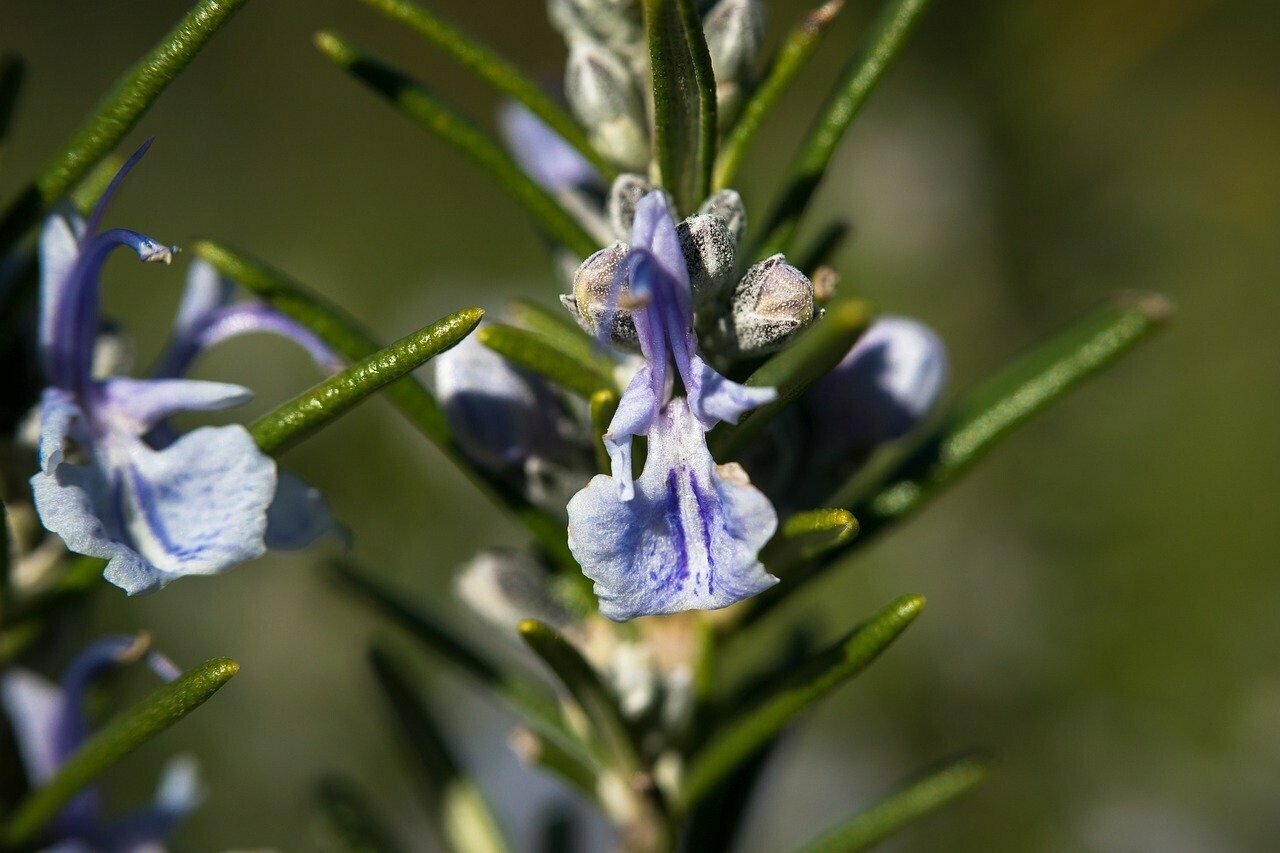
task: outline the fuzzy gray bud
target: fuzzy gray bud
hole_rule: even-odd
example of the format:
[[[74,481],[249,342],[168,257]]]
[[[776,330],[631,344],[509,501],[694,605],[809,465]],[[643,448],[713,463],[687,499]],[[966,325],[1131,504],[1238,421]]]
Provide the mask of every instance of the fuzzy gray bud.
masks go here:
[[[725,224],[735,243],[740,243],[747,224],[745,206],[738,192],[732,189],[723,189],[714,193],[706,199],[698,209],[698,213],[716,216]]]
[[[717,83],[740,83],[751,79],[764,34],[764,10],[762,0],[719,0],[704,19],[704,31]]]
[[[565,88],[566,96],[576,116],[587,130],[593,145],[610,160],[629,168],[640,168],[648,161],[649,151],[645,115],[638,89],[625,63],[600,45],[584,41],[572,45],[566,71]]]
[[[781,348],[820,315],[815,303],[812,283],[801,271],[787,263],[784,255],[776,254],[751,267],[734,290],[728,314],[721,322],[722,343],[737,355],[752,356],[764,354]]]
[[[656,188],[647,179],[637,174],[623,173],[616,178],[610,188],[605,204],[606,220],[619,240],[630,241],[636,207],[641,199]],[[664,190],[663,195],[673,219],[676,218],[674,199]]]
[[[549,16],[553,26],[561,32],[567,42],[571,44],[584,40],[602,42],[618,52],[628,55],[635,54],[643,48],[643,26],[640,3],[636,0],[549,0],[548,5]]]
[[[615,277],[629,250],[625,244],[618,242],[595,253],[582,262],[574,276],[572,293],[560,296],[562,303],[570,312],[581,327],[594,338],[600,338],[600,325],[613,306],[613,319],[611,331],[605,338],[606,343],[626,349],[638,350],[638,334],[629,311],[622,307],[610,305],[610,297]],[[625,283],[620,296],[626,297]]]
[[[735,240],[723,220],[713,214],[696,214],[677,224],[677,234],[686,263],[695,307],[707,303],[716,297],[731,279],[736,263],[736,251]]]

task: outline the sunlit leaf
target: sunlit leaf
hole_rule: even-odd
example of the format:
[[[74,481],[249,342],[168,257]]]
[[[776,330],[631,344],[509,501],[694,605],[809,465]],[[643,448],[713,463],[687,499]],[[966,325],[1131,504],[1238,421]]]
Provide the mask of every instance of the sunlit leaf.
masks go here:
[[[267,413],[250,425],[249,432],[263,452],[277,455],[325,426],[377,391],[408,374],[433,357],[457,344],[478,325],[483,316],[483,310],[472,308],[450,315],[359,361],[294,399]]]
[[[206,701],[238,671],[239,665],[225,657],[206,662],[156,690],[136,704],[112,718],[67,759],[48,782],[28,795],[15,809],[5,822],[0,837],[4,844],[15,846],[32,841],[72,797],[126,755],[170,727]]]

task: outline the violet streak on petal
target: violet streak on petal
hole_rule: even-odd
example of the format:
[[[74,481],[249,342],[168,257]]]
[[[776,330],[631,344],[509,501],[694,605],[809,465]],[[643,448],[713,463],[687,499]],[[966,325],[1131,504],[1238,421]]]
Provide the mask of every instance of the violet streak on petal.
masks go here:
[[[761,564],[756,555],[777,529],[777,516],[767,498],[751,485],[738,465],[717,467],[705,445],[704,430],[684,398],[675,397],[661,410],[648,434],[648,458],[631,500],[622,499],[614,479],[599,474],[569,502],[569,548],[595,586],[602,614],[615,621],[693,609],[718,609],[762,592],[778,581]]]

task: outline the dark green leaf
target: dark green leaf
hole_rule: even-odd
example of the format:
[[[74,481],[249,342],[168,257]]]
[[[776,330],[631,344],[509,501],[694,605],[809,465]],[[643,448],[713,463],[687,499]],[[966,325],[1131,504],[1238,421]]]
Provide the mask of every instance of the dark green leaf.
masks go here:
[[[380,349],[380,344],[344,311],[272,267],[225,246],[208,241],[199,241],[194,248],[195,253],[210,262],[224,275],[236,281],[270,305],[310,329],[348,361],[358,361]],[[455,443],[441,408],[428,389],[414,377],[407,377],[387,387],[385,394],[411,424],[440,449],[485,492],[506,508],[534,534],[540,546],[559,565],[576,574],[577,565],[569,551],[563,522],[530,504],[527,499],[501,480],[478,469],[469,462]]]
[[[2,155],[9,136],[9,132],[20,96],[25,72],[25,66],[21,58],[15,55],[9,55],[0,60],[0,155]],[[0,156],[0,166],[4,162]]]
[[[601,369],[596,361],[581,358],[557,345],[555,340],[543,334],[501,324],[491,324],[477,332],[477,341],[513,363],[545,378],[587,399],[598,391],[604,390],[616,392],[618,387],[611,374]]]
[[[832,508],[803,511],[790,516],[760,556],[771,572],[785,579],[787,574],[786,569],[795,560],[810,559],[839,547],[852,540],[858,533],[858,522],[849,510]]]
[[[850,853],[869,849],[894,833],[969,790],[983,779],[988,771],[987,763],[974,758],[967,758],[955,762],[904,788],[890,797],[832,829],[802,849],[807,853]]]
[[[110,152],[135,125],[165,89],[187,66],[210,38],[244,4],[245,0],[200,0],[173,29],[136,64],[121,76],[98,104],[90,116],[39,175],[0,218],[0,246],[6,246],[27,231],[45,208],[63,196],[103,157]]]
[[[0,835],[3,843],[15,846],[32,841],[71,798],[126,755],[177,722],[207,700],[238,671],[239,665],[225,657],[206,662],[156,690],[135,705],[117,715],[75,751],[48,782],[28,795],[8,818]]]
[[[790,32],[784,41],[767,75],[757,88],[744,108],[741,116],[722,146],[715,174],[715,189],[731,187],[746,150],[764,120],[780,100],[817,45],[821,36],[843,7],[846,0],[829,0],[817,8],[809,12],[798,26]]]
[[[624,718],[613,694],[601,680],[597,672],[575,647],[551,627],[536,620],[526,620],[520,623],[518,630],[523,640],[548,666],[560,680],[591,724],[592,730],[615,767],[626,776],[638,770],[641,765],[631,731]]]
[[[786,682],[773,690],[753,707],[730,719],[710,735],[704,745],[689,759],[678,802],[681,811],[688,811],[792,721],[795,716],[862,671],[884,651],[918,615],[925,601],[922,597],[909,595],[898,599],[840,642],[800,667]]]
[[[760,435],[765,426],[784,409],[793,403],[807,387],[830,371],[848,352],[871,321],[870,307],[863,301],[850,300],[834,304],[814,326],[802,334],[794,344],[771,358],[744,381],[747,386],[777,388],[777,400],[744,415],[737,425],[722,424],[709,435],[709,445],[716,460],[734,459],[752,439]]]
[[[586,257],[600,248],[596,241],[573,216],[564,209],[557,200],[522,171],[512,158],[485,133],[399,70],[358,48],[333,33],[321,32],[316,35],[316,46],[331,60],[392,103],[398,110],[439,137],[475,163],[497,181],[499,185],[519,203],[547,235],[580,257]]]
[[[791,262],[799,269],[812,278],[819,267],[829,263],[851,233],[851,225],[846,221],[836,221],[826,226],[800,254]]]
[[[861,50],[855,55],[815,121],[792,164],[780,198],[768,219],[763,238],[758,241],[755,255],[761,258],[787,251],[800,221],[810,202],[843,135],[889,67],[902,50],[921,15],[928,6],[929,0],[888,0],[877,18]]]
[[[655,120],[654,155],[660,173],[662,186],[671,192],[681,213],[690,214],[710,192],[711,176],[715,161],[717,128],[715,83],[709,55],[693,0],[643,0],[645,24],[649,47]]]
[[[398,853],[402,848],[394,841],[391,833],[376,815],[366,796],[350,781],[340,777],[326,777],[317,784],[317,801],[330,829],[344,849],[353,853]]]
[[[369,6],[402,23],[448,52],[462,65],[471,70],[502,93],[520,102],[562,138],[579,151],[608,181],[617,175],[617,169],[596,151],[577,122],[523,72],[486,45],[430,10],[405,0],[362,0]]]
[[[513,325],[541,334],[551,339],[558,348],[582,360],[595,363],[599,370],[611,372],[612,362],[604,353],[602,347],[577,325],[562,307],[550,308],[528,299],[518,298],[508,302],[504,314]]]
[[[590,400],[590,414],[592,429],[592,446],[596,457],[597,469],[602,473],[609,473],[611,463],[608,451],[603,442],[603,438],[616,411],[620,400],[618,393],[612,390],[603,389],[593,394]]]
[[[277,455],[323,427],[383,387],[407,375],[434,356],[456,345],[474,329],[484,315],[482,310],[474,308],[457,312],[369,356],[260,418],[249,427],[251,435],[264,452]]]
[[[476,784],[463,773],[440,727],[412,684],[413,680],[405,666],[385,650],[374,648],[370,654],[370,663],[376,677],[427,783],[427,806],[444,840],[456,851],[500,851],[507,848],[500,831]]]

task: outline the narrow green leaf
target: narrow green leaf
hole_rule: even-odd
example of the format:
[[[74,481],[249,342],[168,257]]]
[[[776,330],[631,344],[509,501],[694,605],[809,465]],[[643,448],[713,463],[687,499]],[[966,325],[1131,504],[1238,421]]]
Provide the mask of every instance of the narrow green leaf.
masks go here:
[[[771,572],[785,579],[788,568],[792,562],[815,557],[839,547],[850,541],[857,535],[859,527],[857,521],[851,512],[845,509],[829,508],[804,511],[791,515],[761,554],[761,559]]]
[[[590,399],[590,416],[592,428],[592,445],[596,458],[597,470],[603,473],[608,473],[612,467],[608,451],[603,442],[603,438],[616,411],[620,400],[618,393],[612,390],[603,389],[594,393]]]
[[[863,526],[864,538],[917,509],[925,500],[956,479],[1012,431],[1090,377],[1100,372],[1165,323],[1173,310],[1167,299],[1156,294],[1130,294],[1080,321],[1027,354],[967,396],[952,415],[916,442],[915,449],[885,476],[849,501]]]
[[[6,666],[14,661],[43,634],[46,625],[41,619],[30,618],[5,624],[4,628],[0,632],[0,667]]]
[[[521,638],[542,659],[561,681],[591,724],[593,733],[612,760],[612,765],[626,776],[637,771],[641,766],[635,742],[613,694],[601,680],[597,672],[573,645],[551,627],[536,620],[524,620],[518,627]]]
[[[511,324],[543,335],[551,339],[557,347],[585,361],[593,361],[602,371],[611,372],[612,362],[603,352],[601,347],[584,331],[579,327],[562,307],[551,308],[528,299],[516,298],[507,303],[504,315],[510,319]]]
[[[545,378],[587,399],[600,390],[617,391],[617,386],[611,374],[602,371],[594,361],[582,359],[559,347],[551,337],[503,324],[490,324],[478,331],[476,340],[513,363]]]
[[[25,70],[25,66],[21,58],[15,55],[7,55],[0,62],[0,165],[3,165],[3,155],[21,92]]]
[[[2,499],[0,499],[0,627],[5,627],[9,610],[8,603],[11,584],[11,548],[8,513],[7,508]]]
[[[38,834],[72,797],[126,755],[177,722],[203,703],[227,682],[238,670],[238,664],[226,657],[209,661],[185,673],[177,679],[159,688],[135,705],[117,715],[91,737],[64,763],[47,783],[27,796],[10,815],[0,835],[0,841],[8,845],[17,846],[34,840]]]
[[[200,0],[168,34],[117,80],[88,118],[38,176],[0,218],[0,246],[8,245],[27,230],[39,216],[43,209],[63,196],[104,156],[111,151],[136,124],[169,84],[186,68],[210,38],[244,4],[245,0]]]
[[[987,763],[974,758],[966,758],[955,762],[904,788],[890,797],[832,829],[802,849],[807,853],[850,853],[869,849],[889,836],[966,792],[984,779],[988,771]]]
[[[430,10],[406,0],[363,0],[366,4],[408,27],[443,49],[464,67],[472,71],[502,93],[518,101],[577,150],[610,182],[616,175],[618,170],[594,148],[578,123],[520,69],[479,40]]]
[[[427,782],[427,806],[443,837],[453,850],[483,853],[498,853],[507,847],[495,820],[476,784],[465,775],[449,747],[446,738],[431,712],[412,684],[413,680],[405,666],[386,650],[375,648],[370,651],[370,665]]]
[[[765,78],[756,89],[722,147],[715,174],[715,189],[721,189],[731,186],[747,149],[765,119],[772,111],[815,49],[821,37],[844,6],[845,0],[829,0],[811,12],[787,35]]]
[[[375,813],[365,794],[353,783],[342,777],[331,776],[323,779],[317,784],[316,794],[319,807],[338,843],[351,853],[398,853],[402,849]]]
[[[334,567],[340,580],[413,636],[431,653],[450,663],[490,695],[498,698],[535,728],[578,762],[582,774],[594,774],[595,758],[577,736],[565,726],[554,700],[538,687],[500,670],[478,653],[450,626],[418,605],[411,605],[403,594],[388,588],[346,562],[336,562]]]
[[[781,195],[768,219],[763,238],[758,241],[755,255],[762,258],[788,250],[800,220],[807,208],[843,135],[889,67],[902,50],[930,0],[888,0],[875,21],[861,50],[853,58],[811,128],[792,164]]]
[[[655,123],[654,154],[663,186],[672,194],[681,213],[690,214],[709,193],[715,154],[717,128],[715,83],[700,20],[691,0],[642,0],[649,49]]]
[[[507,740],[511,748],[523,762],[560,779],[591,802],[599,799],[598,774],[589,766],[583,762],[578,754],[565,749],[559,740],[547,737],[531,728],[524,726],[517,726]]]
[[[709,446],[716,460],[734,459],[752,439],[758,436],[771,420],[795,401],[806,388],[833,368],[848,352],[871,321],[870,305],[857,299],[835,303],[816,324],[805,332],[793,345],[775,355],[745,380],[745,384],[754,387],[774,387],[779,394],[775,401],[745,414],[737,425],[722,424],[709,435]]]
[[[800,252],[792,263],[812,278],[814,274],[820,267],[829,263],[848,237],[852,229],[848,221],[837,221],[829,224],[815,237],[810,245]]]
[[[383,387],[405,376],[433,357],[457,344],[477,326],[483,316],[482,309],[474,308],[457,312],[369,356],[260,418],[250,425],[249,430],[256,443],[264,452],[277,455],[328,424]]]
[[[236,281],[270,305],[310,329],[343,357],[352,362],[365,358],[380,349],[380,344],[342,309],[311,291],[282,272],[231,248],[209,241],[198,241],[193,252],[211,263],[224,275]],[[577,565],[567,547],[567,538],[563,522],[529,503],[527,499],[501,480],[478,469],[469,462],[453,440],[442,410],[430,391],[415,377],[407,377],[386,387],[385,395],[410,423],[435,445],[484,492],[511,512],[536,537],[541,548],[560,566],[573,573],[578,573]]]
[[[319,32],[314,39],[318,49],[339,66],[391,102],[398,110],[436,135],[479,166],[519,203],[547,235],[581,257],[586,257],[600,248],[596,241],[572,215],[565,210],[555,198],[524,173],[510,156],[486,134],[404,73],[330,32]]]
[[[924,598],[909,595],[901,597],[835,645],[800,667],[788,681],[754,706],[729,720],[709,737],[705,744],[689,759],[679,798],[680,810],[686,812],[793,720],[796,715],[862,671],[884,651],[918,615],[924,604]]]
[[[71,191],[70,198],[75,208],[83,215],[88,216],[123,165],[126,159],[116,154],[108,154],[92,168],[82,181]]]

